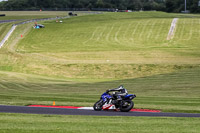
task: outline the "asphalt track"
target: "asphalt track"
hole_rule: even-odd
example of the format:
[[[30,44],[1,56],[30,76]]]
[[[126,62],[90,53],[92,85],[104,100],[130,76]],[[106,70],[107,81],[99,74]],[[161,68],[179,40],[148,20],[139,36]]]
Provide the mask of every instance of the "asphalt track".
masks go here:
[[[157,117],[200,117],[200,114],[180,113],[159,113],[141,112],[123,112],[105,111],[101,111],[87,110],[73,109],[55,108],[49,108],[37,107],[19,106],[14,106],[0,105],[0,112],[5,113],[18,113],[35,114],[40,114],[57,115],[82,115],[99,116],[140,116]]]
[[[21,19],[19,20],[0,20],[0,23],[7,23],[20,21],[24,20],[25,19]]]

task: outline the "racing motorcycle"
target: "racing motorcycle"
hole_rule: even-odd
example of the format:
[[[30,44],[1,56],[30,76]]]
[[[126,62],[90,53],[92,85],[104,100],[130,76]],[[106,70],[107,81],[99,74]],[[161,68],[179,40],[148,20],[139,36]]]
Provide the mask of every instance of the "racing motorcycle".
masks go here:
[[[125,94],[127,95],[121,96],[121,99],[118,99],[118,94],[117,96],[115,92],[112,94],[110,94],[108,90],[101,95],[100,100],[95,103],[93,107],[95,111],[108,110],[114,110],[118,111],[118,110],[122,112],[129,112],[134,106],[134,102],[132,100],[137,96],[134,94],[127,94],[129,93]]]

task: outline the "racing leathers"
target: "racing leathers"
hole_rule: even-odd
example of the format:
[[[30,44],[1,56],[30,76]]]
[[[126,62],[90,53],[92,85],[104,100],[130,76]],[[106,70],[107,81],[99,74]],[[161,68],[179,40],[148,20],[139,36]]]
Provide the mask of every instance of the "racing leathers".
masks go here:
[[[113,96],[118,98],[116,99],[118,100],[122,100],[122,98],[120,98],[128,94],[127,90],[121,85],[122,86],[118,86],[120,87],[114,89],[110,89],[106,91],[107,93],[112,92],[113,92]]]

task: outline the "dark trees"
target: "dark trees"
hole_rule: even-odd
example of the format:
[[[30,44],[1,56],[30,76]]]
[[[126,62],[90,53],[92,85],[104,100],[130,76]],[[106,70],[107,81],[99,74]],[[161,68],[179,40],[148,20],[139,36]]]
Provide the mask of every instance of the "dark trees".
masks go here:
[[[40,8],[56,10],[55,9],[75,8],[85,8],[89,9],[96,8],[113,8],[121,10],[137,10],[135,11],[142,10],[155,10],[159,11],[176,12],[180,12],[184,10],[184,5],[185,7],[184,1],[186,0],[10,0],[6,1],[0,2],[0,10],[21,10],[40,9]],[[191,10],[190,11],[195,13],[199,12],[200,14],[200,6],[197,5],[200,0],[187,0],[187,10]]]

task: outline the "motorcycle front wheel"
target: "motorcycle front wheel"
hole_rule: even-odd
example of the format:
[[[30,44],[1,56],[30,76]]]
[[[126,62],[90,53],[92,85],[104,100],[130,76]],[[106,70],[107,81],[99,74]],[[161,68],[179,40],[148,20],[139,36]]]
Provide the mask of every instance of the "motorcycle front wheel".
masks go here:
[[[120,111],[123,112],[128,112],[132,109],[134,105],[133,101],[129,100],[127,101],[122,101],[122,105],[120,107]]]
[[[101,99],[95,103],[93,107],[95,111],[101,111],[103,106],[103,100]]]

